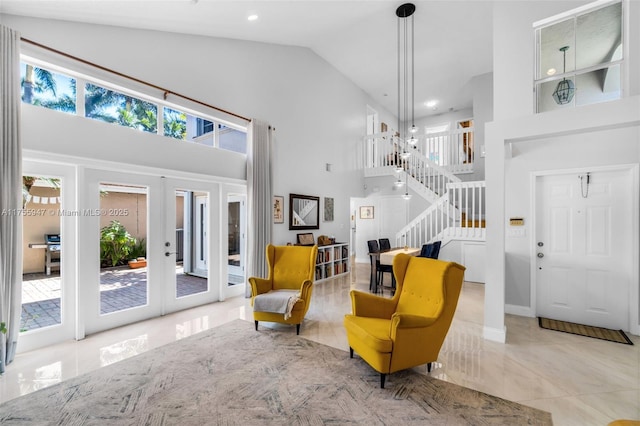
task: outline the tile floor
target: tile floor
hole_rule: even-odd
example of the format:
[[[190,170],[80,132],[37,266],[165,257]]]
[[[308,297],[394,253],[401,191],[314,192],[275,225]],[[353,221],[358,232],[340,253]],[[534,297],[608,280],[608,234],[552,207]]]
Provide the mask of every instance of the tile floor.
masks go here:
[[[616,418],[640,419],[640,337],[630,336],[636,345],[630,346],[541,329],[534,318],[507,316],[507,344],[501,344],[482,339],[484,287],[480,284],[465,282],[456,315],[437,364],[430,374],[434,377],[551,412],[555,425],[577,426],[604,425]],[[69,341],[40,350],[19,354],[0,381],[0,402],[5,401],[171,342],[236,319],[252,321],[251,308],[246,298],[236,297],[226,301],[187,310],[93,335],[81,341]],[[301,329],[301,337],[345,350],[348,357],[348,346],[342,322],[343,315],[350,310],[349,289],[368,290],[369,264],[358,264],[352,273],[315,285],[311,307]],[[261,323],[260,328],[269,327],[288,333],[295,333],[295,328],[275,324]],[[422,366],[415,369],[426,375],[426,367]]]

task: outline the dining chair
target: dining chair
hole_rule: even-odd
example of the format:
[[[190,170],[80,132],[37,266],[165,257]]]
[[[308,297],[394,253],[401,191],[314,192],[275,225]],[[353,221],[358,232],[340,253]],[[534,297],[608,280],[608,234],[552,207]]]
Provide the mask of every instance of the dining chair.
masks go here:
[[[380,251],[390,250],[391,249],[390,240],[387,238],[382,238],[378,240],[379,242]]]
[[[417,256],[419,257],[423,257],[427,258],[438,259],[439,253],[441,246],[441,241],[436,241],[430,244],[424,244],[421,249],[421,253]]]
[[[391,277],[392,281],[391,289],[395,288],[395,279],[393,275],[393,270],[392,265],[382,265],[378,256],[375,261],[375,266],[373,263],[373,258],[374,257],[370,256],[370,260],[373,268],[375,267],[375,285],[373,289],[374,294],[378,292],[378,287],[382,293],[384,286],[384,273],[389,273]],[[366,243],[368,243],[369,253],[380,253],[380,247],[377,240],[370,240]]]

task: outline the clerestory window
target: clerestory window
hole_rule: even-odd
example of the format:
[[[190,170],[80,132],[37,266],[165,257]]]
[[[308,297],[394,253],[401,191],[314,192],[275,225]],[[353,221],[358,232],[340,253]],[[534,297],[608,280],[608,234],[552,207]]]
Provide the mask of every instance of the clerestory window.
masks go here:
[[[127,93],[128,89],[123,87],[120,91],[84,80],[85,77],[74,78],[68,75],[52,71],[43,66],[25,62],[21,62],[21,80],[22,102],[73,114],[83,115],[88,118],[131,128],[141,131],[158,134],[171,138],[246,154],[247,150],[247,136],[246,131],[198,116],[191,112],[184,111],[167,106],[160,100],[150,97],[145,100]],[[74,75],[74,71],[69,71],[70,75]]]

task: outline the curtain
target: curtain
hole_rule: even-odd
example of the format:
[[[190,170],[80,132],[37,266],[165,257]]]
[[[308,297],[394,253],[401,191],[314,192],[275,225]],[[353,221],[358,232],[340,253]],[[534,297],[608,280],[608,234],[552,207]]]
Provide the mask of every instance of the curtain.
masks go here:
[[[272,214],[273,210],[272,173],[272,158],[273,130],[267,123],[253,119],[249,127],[249,146],[247,160],[248,206],[247,210],[248,222],[247,242],[248,246],[248,276],[265,277],[267,272],[265,253],[265,247],[272,241]],[[246,297],[251,297],[251,289],[247,284]]]
[[[22,263],[22,216],[19,214],[22,208],[22,168],[20,129],[20,92],[19,51],[20,35],[15,31],[0,24],[0,53],[2,60],[0,64],[0,231],[0,322],[5,323],[6,333],[0,333],[0,374],[4,372],[6,367],[14,358],[20,325],[21,307]]]

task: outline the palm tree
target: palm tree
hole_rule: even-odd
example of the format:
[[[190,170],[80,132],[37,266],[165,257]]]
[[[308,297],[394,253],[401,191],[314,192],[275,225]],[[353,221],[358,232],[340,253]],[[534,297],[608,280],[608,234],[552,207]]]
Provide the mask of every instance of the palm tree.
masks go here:
[[[25,77],[22,83],[24,90],[22,101],[31,104],[33,103],[33,97],[34,93],[51,92],[55,97],[56,93],[56,83],[51,72],[44,69],[32,66],[33,65],[26,64],[26,68]]]
[[[92,118],[111,123],[116,123],[128,127],[153,133],[157,132],[157,106],[151,103],[108,89],[88,83],[86,88],[85,105],[86,116]]]
[[[24,90],[22,100],[26,103],[43,106],[47,108],[68,112],[76,112],[76,106],[75,95],[76,91],[76,83],[75,79],[70,79],[70,83],[73,96],[70,96],[66,93],[61,96],[57,95],[57,84],[53,74],[50,71],[27,64],[26,64],[25,76],[22,82],[22,86]],[[34,96],[37,94],[44,94],[49,93],[55,98],[52,100],[47,100],[46,98]]]
[[[114,123],[152,133],[157,133],[157,105],[87,82],[85,90],[85,116],[91,118],[110,123]],[[23,102],[40,105],[48,108],[68,112],[75,112],[76,79],[71,79],[70,85],[73,97],[67,94],[57,97],[56,80],[50,71],[27,64],[25,75],[22,84],[24,89]],[[182,140],[186,139],[186,113],[169,109],[165,112],[164,129],[164,135],[170,137]],[[55,98],[54,100],[38,99],[33,95],[37,93],[47,93],[51,93]]]
[[[53,100],[43,100],[34,102],[34,104],[38,104],[44,107],[65,112],[74,113],[76,112],[76,79],[70,79],[70,84],[72,96],[70,96],[66,93],[60,96]]]
[[[186,137],[186,114],[182,112],[169,109],[165,109],[164,132],[164,136],[171,137],[177,139],[184,140]]]
[[[117,92],[89,83],[87,83],[85,91],[85,117],[92,118],[111,123],[116,122],[117,118],[108,113],[109,108],[120,104],[122,95]]]

